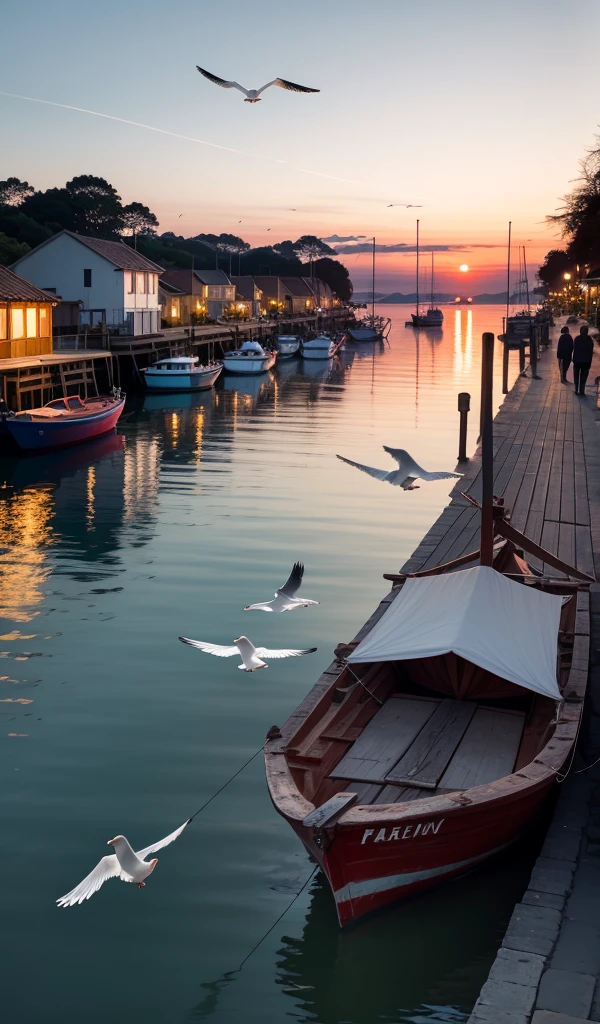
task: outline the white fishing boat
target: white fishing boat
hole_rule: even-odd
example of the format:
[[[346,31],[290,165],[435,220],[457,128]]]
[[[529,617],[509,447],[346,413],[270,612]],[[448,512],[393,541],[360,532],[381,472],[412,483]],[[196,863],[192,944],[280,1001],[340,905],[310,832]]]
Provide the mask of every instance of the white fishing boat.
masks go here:
[[[270,369],[275,363],[277,356],[277,351],[266,351],[259,342],[255,340],[244,341],[240,348],[226,353],[223,358],[223,365],[226,373],[243,374],[247,375],[263,373]]]
[[[434,286],[434,254],[432,250],[431,255],[431,285],[430,304],[428,309],[421,314],[419,296],[419,220],[417,220],[416,255],[416,312],[411,315],[411,321],[407,321],[405,326],[409,326],[425,328],[430,327],[438,327],[442,326],[444,318],[442,310],[435,305]]]
[[[307,340],[302,339],[301,350],[303,359],[324,360],[332,358],[335,354],[339,345],[327,333],[321,333],[314,338]]]
[[[144,370],[145,385],[148,390],[166,392],[203,390],[212,387],[222,371],[224,365],[219,362],[203,365],[199,364],[199,357],[190,357],[181,356],[163,359]]]
[[[277,349],[279,358],[285,358],[294,356],[299,352],[300,346],[300,339],[294,335],[277,335]]]

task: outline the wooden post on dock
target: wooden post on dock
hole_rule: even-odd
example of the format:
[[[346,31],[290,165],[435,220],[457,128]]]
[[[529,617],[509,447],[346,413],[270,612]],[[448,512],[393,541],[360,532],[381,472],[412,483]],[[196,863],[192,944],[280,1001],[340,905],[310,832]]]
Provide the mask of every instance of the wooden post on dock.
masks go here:
[[[502,373],[502,394],[508,394],[508,382],[509,354],[510,350],[509,348],[506,331],[503,335],[503,350]]]
[[[531,375],[533,379],[537,378],[538,341],[539,343],[538,326],[532,323],[530,326],[530,357]]]
[[[481,534],[480,545],[480,565],[493,566],[493,539],[494,533],[493,510],[493,376],[494,334],[486,331],[482,337],[481,413],[482,488]]]
[[[467,433],[467,426],[468,414],[470,410],[470,393],[458,393],[458,410],[460,414],[459,445],[458,462],[468,461],[466,453]]]

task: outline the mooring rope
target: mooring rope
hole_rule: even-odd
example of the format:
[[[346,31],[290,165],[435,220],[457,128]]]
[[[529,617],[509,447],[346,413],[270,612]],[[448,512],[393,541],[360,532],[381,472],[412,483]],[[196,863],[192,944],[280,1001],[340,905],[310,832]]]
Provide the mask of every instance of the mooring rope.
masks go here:
[[[258,749],[222,786],[190,817],[187,819],[189,823],[207,807],[220,793],[224,791],[227,787],[263,750],[262,744]]]

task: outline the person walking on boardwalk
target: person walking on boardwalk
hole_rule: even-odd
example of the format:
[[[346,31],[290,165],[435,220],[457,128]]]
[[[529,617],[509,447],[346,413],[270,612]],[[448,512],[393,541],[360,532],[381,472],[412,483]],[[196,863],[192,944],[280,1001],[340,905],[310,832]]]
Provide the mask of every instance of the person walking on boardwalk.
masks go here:
[[[573,341],[573,359],[575,390],[576,394],[585,395],[585,387],[591,365],[593,354],[593,340],[589,333],[589,326],[586,324],[580,328],[580,332]]]
[[[569,327],[565,325],[561,329],[556,352],[560,372],[561,382],[567,383],[567,374],[572,358],[574,342],[569,330]]]

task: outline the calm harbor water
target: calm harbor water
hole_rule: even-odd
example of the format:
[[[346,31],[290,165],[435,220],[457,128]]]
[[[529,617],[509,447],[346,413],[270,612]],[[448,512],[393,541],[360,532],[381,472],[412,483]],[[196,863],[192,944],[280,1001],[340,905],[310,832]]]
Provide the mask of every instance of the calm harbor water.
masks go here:
[[[337,453],[375,467],[394,467],[381,445],[406,448],[425,469],[455,469],[458,440],[457,392],[472,392],[469,451],[477,438],[481,332],[501,330],[502,308],[489,306],[446,310],[444,330],[417,333],[403,327],[409,308],[395,306],[389,345],[351,347],[331,366],[291,360],[262,378],[225,379],[217,390],[192,398],[169,396],[133,401],[115,436],[83,448],[27,460],[0,459],[0,694],[2,914],[5,1019],[13,1024],[128,1022],[279,1022],[287,1017],[324,1024],[466,1020],[528,872],[528,851],[522,849],[482,871],[340,933],[328,887],[318,874],[238,975],[229,976],[286,907],[313,870],[304,850],[269,804],[260,756],[199,816],[176,843],[159,853],[159,865],[144,891],[113,880],[81,907],[57,910],[54,900],[78,883],[107,851],[106,840],[123,831],[138,849],[181,825],[261,744],[269,726],[284,721],[327,665],[337,642],[351,639],[386,590],[381,573],[399,568],[445,505],[452,481],[429,483],[410,493],[388,486],[335,459]],[[180,634],[226,644],[242,632],[264,647],[319,647],[314,656],[272,663],[268,671],[249,676],[236,670],[237,660],[210,658],[177,642]],[[321,606],[280,616],[243,612],[243,605],[270,597],[297,558],[307,566],[303,592]]]

